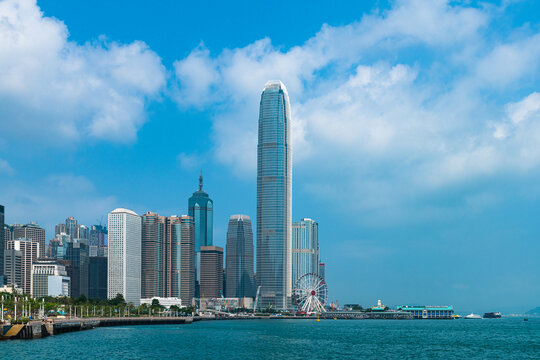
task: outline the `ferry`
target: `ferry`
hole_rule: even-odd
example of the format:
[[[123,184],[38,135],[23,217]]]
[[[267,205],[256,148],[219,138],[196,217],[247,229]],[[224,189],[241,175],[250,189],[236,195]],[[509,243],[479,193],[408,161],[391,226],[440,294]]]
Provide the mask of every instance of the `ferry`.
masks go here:
[[[501,313],[499,312],[488,312],[483,315],[483,318],[501,318]]]
[[[483,318],[479,315],[472,313],[463,317],[465,318],[463,319],[481,319]]]

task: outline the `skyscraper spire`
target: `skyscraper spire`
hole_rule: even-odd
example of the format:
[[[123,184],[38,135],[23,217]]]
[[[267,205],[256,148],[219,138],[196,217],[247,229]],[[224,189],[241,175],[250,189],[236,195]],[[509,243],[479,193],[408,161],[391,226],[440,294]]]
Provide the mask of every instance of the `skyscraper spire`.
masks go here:
[[[203,187],[203,179],[202,170],[200,171],[199,182],[199,191],[202,191]]]

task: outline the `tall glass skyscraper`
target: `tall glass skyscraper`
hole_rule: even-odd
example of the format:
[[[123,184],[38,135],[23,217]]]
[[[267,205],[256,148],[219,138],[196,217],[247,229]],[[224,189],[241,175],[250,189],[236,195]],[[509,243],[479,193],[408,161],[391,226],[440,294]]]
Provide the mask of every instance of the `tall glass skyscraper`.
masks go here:
[[[294,222],[292,226],[292,284],[293,286],[300,277],[307,273],[319,274],[319,253],[318,230],[318,223],[309,218],[305,218],[298,222]]]
[[[193,193],[188,202],[188,215],[193,218],[194,224],[194,247],[196,256],[195,263],[195,272],[196,276],[195,295],[197,297],[199,296],[200,268],[200,246],[213,246],[213,202],[209,197],[209,196],[203,189],[203,178],[202,171],[199,180],[199,190]]]
[[[286,308],[290,306],[292,274],[291,263],[291,256],[292,194],[291,190],[292,180],[292,152],[290,142],[290,124],[291,118],[289,97],[284,84],[280,81],[268,81],[261,95],[258,130],[257,167],[257,282],[261,286],[260,301],[261,307]]]
[[[195,225],[194,233],[195,239],[195,251],[199,252],[201,246],[213,246],[213,202],[209,197],[209,196],[203,189],[203,178],[201,173],[199,180],[199,190],[193,193],[192,197],[189,198],[188,205],[189,216],[193,218]]]
[[[229,220],[226,247],[226,281],[227,285],[226,292],[226,297],[232,298],[255,297],[254,268],[253,245],[253,235],[251,221],[248,215],[232,215]]]

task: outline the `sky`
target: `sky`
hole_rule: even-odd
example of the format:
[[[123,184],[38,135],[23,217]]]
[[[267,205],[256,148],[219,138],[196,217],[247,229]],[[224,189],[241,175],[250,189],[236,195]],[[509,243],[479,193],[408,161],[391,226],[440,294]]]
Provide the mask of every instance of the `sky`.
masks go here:
[[[256,136],[260,95],[266,80],[281,79],[289,91],[292,114],[293,162],[293,222],[308,216],[319,223],[320,252],[332,301],[370,305],[380,299],[387,304],[454,305],[457,313],[490,311],[523,312],[540,305],[540,6],[536,1],[336,1],[226,1],[177,2],[113,1],[0,0],[0,203],[6,206],[6,223],[36,222],[46,228],[48,240],[54,236],[54,225],[73,215],[83,224],[106,223],[108,212],[120,206],[142,213],[150,210],[164,215],[187,214],[187,200],[197,188],[199,171],[204,171],[204,187],[214,201],[214,243],[225,247],[228,218],[234,214],[247,214],[255,221],[256,197]]]

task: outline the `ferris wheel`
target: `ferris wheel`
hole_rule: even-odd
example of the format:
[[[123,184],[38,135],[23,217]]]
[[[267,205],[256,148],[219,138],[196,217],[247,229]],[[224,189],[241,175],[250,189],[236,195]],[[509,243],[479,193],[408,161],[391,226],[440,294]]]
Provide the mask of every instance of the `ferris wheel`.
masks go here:
[[[328,298],[328,288],[323,278],[316,274],[312,273],[306,273],[297,280],[293,289],[293,298],[299,310],[307,313],[320,312],[326,312],[324,307]]]

